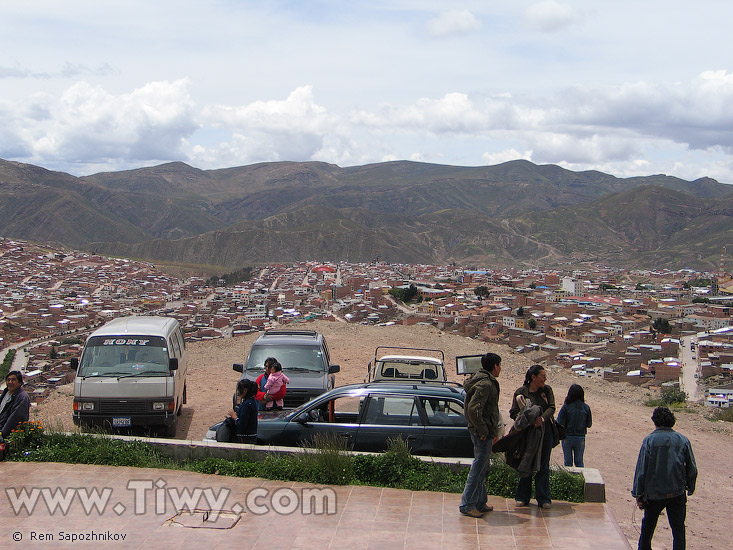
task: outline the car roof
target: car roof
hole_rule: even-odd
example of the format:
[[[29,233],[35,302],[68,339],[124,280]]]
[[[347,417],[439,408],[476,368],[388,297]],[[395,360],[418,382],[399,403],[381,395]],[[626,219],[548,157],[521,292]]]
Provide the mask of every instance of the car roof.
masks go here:
[[[412,362],[427,363],[439,366],[443,364],[439,359],[431,357],[421,356],[393,355],[384,355],[376,361],[383,362]]]
[[[179,325],[176,319],[168,317],[146,316],[130,316],[128,317],[122,317],[112,320],[93,332],[90,336],[123,336],[127,335],[136,336],[145,335],[165,337],[169,336]]]
[[[448,396],[457,397],[463,396],[464,392],[462,387],[450,384],[433,381],[399,382],[385,381],[379,381],[339,386],[328,392],[332,394],[353,392],[352,391],[364,390],[364,393],[399,393],[426,396],[444,397]]]
[[[257,338],[253,345],[276,345],[280,344],[295,345],[319,345],[323,340],[323,336],[319,333],[315,331],[299,330],[271,330],[264,333]]]

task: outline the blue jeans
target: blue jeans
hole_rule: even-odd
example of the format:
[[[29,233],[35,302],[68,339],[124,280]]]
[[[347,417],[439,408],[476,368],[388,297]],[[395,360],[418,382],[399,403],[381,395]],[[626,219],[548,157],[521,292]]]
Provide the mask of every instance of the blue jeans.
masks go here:
[[[660,513],[666,508],[667,517],[673,536],[673,550],[685,550],[686,546],[685,521],[687,497],[683,494],[676,497],[667,499],[646,501],[641,527],[641,534],[638,546],[639,550],[652,550],[651,543]]]
[[[546,423],[542,444],[540,468],[538,472],[534,475],[535,491],[535,495],[539,505],[551,502],[550,491],[550,459],[554,437],[553,431],[550,425]],[[515,500],[528,503],[531,499],[532,481],[532,476],[520,477],[517,489],[515,495]]]
[[[492,447],[492,439],[489,435],[485,440],[481,440],[479,436],[469,433],[474,447],[474,460],[471,466],[466,483],[459,508],[463,512],[475,509],[482,511],[486,508],[487,502],[486,479],[490,466],[490,459]]]
[[[583,459],[585,446],[585,436],[572,436],[568,435],[565,439],[561,441],[564,458],[564,466],[569,466],[584,467]]]

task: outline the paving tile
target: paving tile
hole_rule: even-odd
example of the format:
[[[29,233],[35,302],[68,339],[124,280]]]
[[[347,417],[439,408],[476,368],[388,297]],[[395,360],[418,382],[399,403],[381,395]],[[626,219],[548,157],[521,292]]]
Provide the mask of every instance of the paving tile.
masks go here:
[[[127,508],[119,515],[108,505],[101,516],[97,512],[88,517],[79,503],[75,502],[66,515],[51,512],[40,501],[30,514],[26,509],[15,512],[7,494],[0,494],[0,537],[6,541],[16,532],[23,534],[23,549],[50,548],[48,541],[29,540],[31,533],[70,531],[86,532],[95,529],[126,533],[125,548],[164,550],[192,546],[215,550],[223,549],[256,550],[267,548],[362,550],[379,549],[457,550],[483,548],[519,549],[627,550],[631,548],[608,507],[600,503],[580,504],[556,502],[549,511],[534,507],[516,508],[512,499],[488,498],[495,510],[479,520],[463,516],[457,511],[461,495],[364,487],[328,487],[310,484],[263,480],[258,478],[236,478],[165,470],[85,465],[47,464],[2,462],[0,466],[2,479],[21,481],[14,488],[87,488],[110,487],[113,492],[111,501],[122,503]],[[177,512],[169,501],[163,513],[157,514],[155,490],[147,491],[144,500],[146,514],[134,514],[135,492],[127,488],[130,480],[163,480],[165,489],[209,488],[216,496],[223,488],[231,492],[225,506],[228,511],[234,502],[247,503],[247,496],[253,489],[267,489],[271,494],[282,487],[300,491],[317,488],[332,490],[338,499],[333,513],[316,513],[298,508],[288,515],[276,514],[267,498],[257,502],[268,503],[261,515],[253,509],[245,509],[238,522],[229,529],[216,529],[173,526],[169,520]],[[120,543],[99,541],[96,545],[76,544],[81,548],[120,548]],[[41,530],[38,525],[54,525]]]

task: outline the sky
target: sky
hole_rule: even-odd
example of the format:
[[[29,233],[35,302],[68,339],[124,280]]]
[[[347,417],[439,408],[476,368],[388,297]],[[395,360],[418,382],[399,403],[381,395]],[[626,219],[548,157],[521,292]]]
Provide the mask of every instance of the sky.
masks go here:
[[[504,1],[358,0],[345,1],[149,0],[6,0],[0,20],[0,157],[80,176],[180,161],[205,170],[273,161],[323,161],[344,167],[396,160],[409,160],[459,166],[484,166],[519,159],[575,170],[597,170],[620,177],[666,174],[689,180],[706,177],[733,184],[733,3],[723,0]]]

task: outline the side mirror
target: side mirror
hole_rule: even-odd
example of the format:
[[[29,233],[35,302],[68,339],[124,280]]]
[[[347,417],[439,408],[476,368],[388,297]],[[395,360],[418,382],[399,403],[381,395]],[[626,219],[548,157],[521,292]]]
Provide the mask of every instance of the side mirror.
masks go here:
[[[76,357],[74,357],[70,359],[70,367],[74,370],[78,370],[79,364],[79,359]]]
[[[178,358],[169,358],[169,363],[168,367],[170,372],[171,371],[178,370],[179,366]]]
[[[300,424],[304,425],[308,423],[309,419],[309,417],[308,413],[303,412],[297,416],[295,420]]]
[[[329,365],[329,369],[328,372],[329,374],[333,374],[339,372],[340,372],[340,366],[338,365]]]
[[[238,363],[234,363],[232,368],[233,368],[234,371],[241,373],[243,372],[244,368],[243,364]]]

